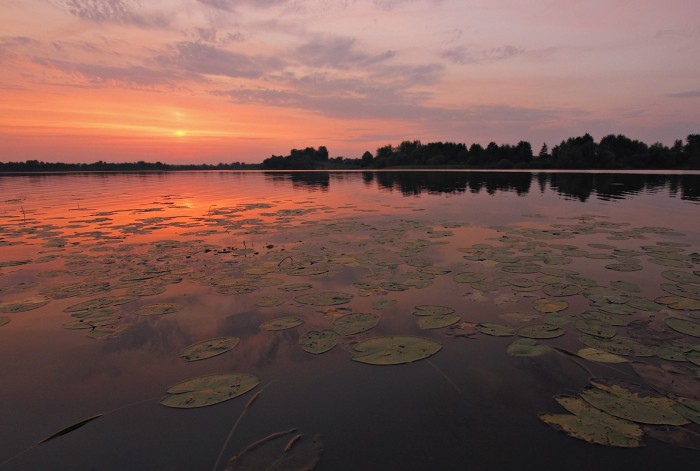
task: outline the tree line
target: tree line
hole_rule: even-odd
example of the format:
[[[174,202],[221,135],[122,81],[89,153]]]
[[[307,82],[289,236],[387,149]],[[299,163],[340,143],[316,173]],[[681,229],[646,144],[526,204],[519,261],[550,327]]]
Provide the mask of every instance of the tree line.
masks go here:
[[[429,168],[440,167],[493,169],[700,169],[700,134],[690,134],[684,142],[677,139],[672,147],[657,143],[651,145],[620,135],[608,135],[596,143],[590,133],[562,141],[550,149],[544,143],[536,155],[528,141],[520,141],[516,145],[489,143],[485,148],[477,143],[468,146],[462,143],[446,142],[436,142],[425,144],[418,140],[400,142],[399,146],[387,145],[378,148],[374,154],[367,151],[359,158],[329,157],[327,149],[323,146],[318,149],[311,147],[301,150],[293,149],[288,156],[272,156],[262,162],[262,169],[287,170],[348,168],[378,169],[402,167],[409,168]]]
[[[28,160],[24,162],[0,162],[0,172],[75,171],[162,171],[185,170],[322,170],[345,169],[424,168],[517,169],[594,169],[611,170],[634,169],[700,169],[700,134],[689,134],[685,141],[678,140],[670,147],[657,142],[651,145],[620,135],[607,135],[597,143],[589,133],[582,136],[569,138],[550,149],[544,143],[536,155],[529,141],[521,141],[514,145],[491,142],[485,147],[477,143],[468,146],[464,143],[446,142],[435,142],[424,144],[417,140],[401,142],[398,146],[386,145],[379,147],[374,154],[366,150],[360,158],[331,157],[325,146],[294,149],[286,156],[273,155],[259,164],[233,163],[176,165],[158,162],[110,163],[102,161],[91,163],[57,163]]]

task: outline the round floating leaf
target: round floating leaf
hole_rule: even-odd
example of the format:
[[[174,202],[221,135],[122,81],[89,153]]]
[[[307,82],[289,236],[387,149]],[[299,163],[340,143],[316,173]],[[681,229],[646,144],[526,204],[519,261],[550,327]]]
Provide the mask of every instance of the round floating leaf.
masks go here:
[[[693,299],[700,300],[700,285],[698,285],[687,283],[677,283],[675,284],[661,284],[661,289],[668,293],[672,295],[684,297]]]
[[[523,326],[517,330],[517,335],[523,337],[534,339],[542,339],[555,338],[564,335],[566,331],[558,326],[550,324],[532,324],[534,325]]]
[[[665,319],[665,324],[672,329],[678,332],[695,337],[700,337],[700,323],[693,322],[685,319],[679,318],[670,317]]]
[[[550,426],[571,436],[594,444],[616,447],[630,448],[643,446],[642,440],[643,432],[639,425],[627,420],[615,417],[595,408],[578,397],[564,396],[558,396],[554,398],[572,414],[540,414],[539,418]]]
[[[655,349],[646,346],[628,337],[623,337],[618,335],[612,338],[607,339],[588,335],[583,335],[578,337],[584,345],[620,355],[651,356],[655,356]]]
[[[118,296],[97,298],[69,306],[63,309],[63,312],[73,313],[82,311],[86,311],[105,308],[106,307],[120,305],[137,300],[140,297],[132,295],[127,295],[125,296]]]
[[[515,335],[515,329],[502,325],[494,323],[479,323],[475,325],[475,329],[480,332],[488,335],[495,336],[511,336]]]
[[[458,283],[470,283],[482,281],[486,278],[485,274],[477,272],[461,272],[463,273],[456,274],[453,278],[454,281]]]
[[[443,315],[421,316],[417,319],[417,323],[420,329],[434,329],[443,328],[455,324],[461,320],[460,316],[456,314],[445,314]]]
[[[543,286],[542,291],[549,296],[560,297],[570,296],[578,294],[581,292],[581,288],[577,285],[573,284],[559,283],[553,283]]]
[[[630,361],[621,356],[591,347],[583,348],[577,351],[577,355],[587,360],[603,363],[622,363]]]
[[[334,320],[331,325],[331,329],[341,336],[347,336],[352,335],[370,330],[378,324],[380,318],[376,315],[371,313],[349,313]]]
[[[222,354],[236,347],[240,342],[240,337],[227,336],[229,337],[220,337],[198,342],[185,348],[180,355],[182,357],[187,361],[196,361]]]
[[[37,309],[47,304],[51,301],[51,298],[41,295],[37,295],[16,301],[0,303],[0,312],[5,313],[9,313],[24,312]]]
[[[310,293],[297,296],[293,299],[299,303],[318,306],[326,306],[344,304],[349,302],[353,298],[352,294],[340,292],[321,292],[317,293]]]
[[[655,299],[656,303],[660,304],[672,309],[677,310],[700,310],[700,300],[692,299],[679,296],[664,296]]]
[[[611,326],[625,326],[630,322],[614,314],[608,313],[603,311],[591,310],[590,311],[586,311],[579,315],[585,320],[595,321],[607,324]]]
[[[135,313],[142,316],[148,316],[161,315],[173,313],[179,311],[182,307],[181,305],[174,303],[155,303],[140,307]]]
[[[257,306],[264,307],[271,307],[278,306],[284,303],[284,298],[277,296],[268,295],[266,296],[262,296],[257,299],[255,303]]]
[[[642,265],[631,263],[612,263],[614,264],[609,264],[605,266],[605,268],[616,271],[623,272],[639,271],[643,269]]]
[[[277,289],[288,292],[300,291],[304,291],[312,288],[312,284],[302,283],[297,283],[293,284],[289,284],[281,286]]]
[[[424,316],[443,315],[452,314],[456,311],[452,308],[447,306],[435,305],[416,305],[413,314],[419,316]]]
[[[259,380],[255,375],[244,373],[228,373],[224,374],[215,374],[203,376],[184,381],[167,389],[167,395],[159,402],[167,407],[180,408],[194,408],[207,406],[235,398],[249,391],[258,385]]]
[[[611,338],[616,335],[616,331],[614,327],[608,324],[592,319],[579,319],[573,325],[581,332],[601,338]]]
[[[700,276],[696,273],[691,273],[678,270],[666,270],[661,273],[662,276],[667,279],[674,282],[691,283],[700,284]]]
[[[584,400],[593,406],[613,416],[640,423],[649,424],[683,425],[689,422],[688,420],[673,410],[672,405],[674,401],[664,396],[645,391],[639,385],[631,385],[617,381],[603,378],[595,378],[589,382],[595,387],[584,390],[580,395]]]
[[[427,338],[408,336],[387,336],[367,340],[358,344],[354,348],[359,352],[352,356],[352,360],[364,363],[376,365],[393,365],[414,362],[431,356],[438,352],[442,347],[438,342]]]
[[[304,351],[314,354],[319,354],[327,352],[336,346],[340,337],[337,333],[329,329],[318,331],[310,331],[302,335],[299,341],[299,343]]]
[[[267,331],[277,331],[284,330],[296,327],[302,324],[303,320],[297,316],[286,316],[267,321],[259,325],[260,329]]]
[[[700,401],[684,398],[677,398],[677,402],[672,405],[673,409],[681,415],[691,421],[697,424],[700,424]]]
[[[401,283],[396,281],[389,281],[385,282],[379,283],[379,287],[387,291],[407,291],[411,286],[405,283]]]
[[[569,306],[568,302],[561,300],[552,300],[544,298],[540,298],[533,301],[533,307],[538,311],[544,313],[551,313],[558,312],[564,310]]]
[[[533,339],[525,338],[516,340],[507,347],[506,354],[513,356],[525,356],[529,357],[542,355],[552,351],[552,348],[546,345],[540,344]]]
[[[610,282],[610,284],[613,288],[629,292],[640,292],[641,288],[636,284],[620,280]]]

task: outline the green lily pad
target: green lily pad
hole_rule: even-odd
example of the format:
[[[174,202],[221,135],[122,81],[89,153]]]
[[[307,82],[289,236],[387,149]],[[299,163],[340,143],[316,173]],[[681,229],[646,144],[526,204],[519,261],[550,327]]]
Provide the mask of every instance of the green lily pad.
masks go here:
[[[447,306],[433,305],[416,305],[413,314],[419,316],[426,316],[445,315],[452,314],[456,311],[454,309]]]
[[[300,325],[304,322],[302,319],[297,316],[284,316],[264,322],[259,326],[261,330],[270,331],[276,331],[285,330],[296,327]]]
[[[222,354],[236,347],[240,342],[240,337],[227,336],[229,337],[220,337],[198,342],[187,347],[179,354],[187,361],[194,361],[201,360]]]
[[[326,306],[344,304],[349,302],[353,298],[352,294],[340,292],[320,292],[316,293],[311,293],[300,295],[295,297],[294,300],[300,303],[305,304],[319,306]]]
[[[284,298],[279,296],[267,295],[266,296],[262,296],[257,299],[255,303],[257,306],[264,307],[271,307],[278,306],[284,303]]]
[[[662,305],[675,310],[700,310],[700,300],[693,299],[679,296],[663,296],[655,299],[655,302]]]
[[[616,271],[622,272],[626,272],[639,271],[643,269],[643,266],[639,264],[629,263],[612,263],[614,264],[609,264],[605,266],[605,268]]]
[[[533,301],[533,305],[534,309],[542,313],[551,313],[558,312],[564,310],[569,306],[568,302],[561,300],[552,300],[544,298],[540,298]]]
[[[375,327],[379,321],[379,317],[372,313],[349,313],[334,320],[331,325],[331,329],[339,335],[344,336],[348,336],[367,331]]]
[[[671,284],[665,283],[667,284],[661,284],[661,289],[670,294],[675,296],[679,296],[693,299],[700,300],[700,285],[698,285],[687,283],[679,283]]]
[[[584,400],[593,406],[613,416],[645,424],[685,425],[689,422],[686,418],[674,411],[672,407],[674,401],[668,398],[643,389],[639,386],[604,378],[594,378],[589,381],[595,387],[584,390],[580,395]]]
[[[700,424],[700,401],[685,398],[677,398],[677,402],[672,405],[673,409],[681,415],[691,421],[697,424]]]
[[[51,298],[41,295],[36,295],[20,300],[0,303],[0,312],[5,313],[9,313],[24,312],[37,309],[47,304],[51,301]]]
[[[299,343],[304,351],[313,354],[322,354],[334,348],[338,343],[340,335],[329,329],[325,329],[320,331],[310,331],[303,334],[299,341]]]
[[[521,327],[517,331],[517,336],[535,339],[544,339],[560,337],[565,334],[565,330],[555,325],[549,324],[534,324]]]
[[[461,272],[463,273],[456,274],[453,278],[454,281],[458,283],[472,283],[482,281],[486,278],[485,274],[477,272]]]
[[[409,284],[403,283],[396,281],[388,281],[379,283],[379,287],[387,291],[406,291],[411,288]]]
[[[672,329],[678,332],[691,336],[696,337],[700,337],[700,323],[695,322],[681,318],[669,317],[664,320],[665,324]]]
[[[552,283],[542,287],[543,293],[549,296],[558,297],[572,296],[581,293],[581,288],[577,285],[573,284],[559,283]]]
[[[145,305],[136,310],[135,312],[137,315],[146,316],[163,315],[173,313],[178,311],[183,308],[181,305],[174,303],[155,303],[153,304]]]
[[[443,328],[455,324],[461,320],[460,316],[456,314],[445,314],[443,315],[420,316],[417,321],[417,323],[420,329],[434,329]]]
[[[215,404],[235,398],[253,389],[259,384],[259,380],[255,375],[244,373],[227,373],[225,374],[213,374],[190,379],[177,384],[167,389],[167,395],[161,399],[160,404],[175,408],[196,408]]]
[[[667,270],[661,273],[664,278],[674,282],[689,283],[693,283],[697,284],[700,283],[700,276],[696,273],[691,273],[678,270]]]
[[[372,309],[381,310],[388,309],[395,306],[397,304],[397,300],[379,300],[372,303]]]
[[[376,365],[393,365],[413,362],[430,357],[439,351],[443,347],[437,342],[427,338],[408,336],[390,336],[370,339],[355,345],[354,349],[359,352],[352,356],[352,360],[364,363]]]
[[[612,416],[590,405],[579,397],[565,396],[556,396],[555,399],[572,414],[540,414],[539,418],[550,426],[571,436],[585,441],[589,443],[607,446],[626,448],[631,448],[643,446],[642,439],[643,431],[639,425],[631,421]]]
[[[594,319],[579,319],[573,325],[581,332],[601,338],[611,338],[616,335],[616,331],[614,327],[610,325]]]
[[[630,361],[625,358],[621,356],[591,347],[587,347],[578,350],[577,355],[584,359],[601,363],[624,363]]]
[[[502,325],[494,323],[479,323],[475,325],[475,329],[480,332],[488,335],[495,336],[511,336],[515,335],[515,329]]]
[[[588,335],[583,335],[578,337],[579,341],[585,345],[612,353],[625,356],[629,355],[642,356],[654,356],[656,352],[655,349],[646,346],[628,337],[617,335],[615,337],[607,339]]]
[[[527,338],[522,339],[517,339],[508,346],[506,353],[511,356],[523,356],[530,357],[543,355],[553,350],[552,348],[546,345],[540,344],[533,339]]]
[[[629,324],[629,321],[621,317],[614,314],[596,310],[590,310],[584,312],[580,314],[580,317],[587,320],[594,321],[607,324],[611,326],[625,326]]]
[[[307,283],[296,283],[292,284],[289,284],[277,287],[281,290],[287,292],[304,291],[312,288],[312,285]]]
[[[637,285],[633,283],[620,280],[610,282],[610,284],[613,288],[629,292],[640,292],[641,288]]]

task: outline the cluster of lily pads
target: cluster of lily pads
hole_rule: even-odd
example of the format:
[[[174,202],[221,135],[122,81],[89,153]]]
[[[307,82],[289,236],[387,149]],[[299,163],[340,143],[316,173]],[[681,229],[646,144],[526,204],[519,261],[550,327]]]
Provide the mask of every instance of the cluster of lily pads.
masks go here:
[[[178,303],[145,301],[184,281],[198,283],[222,296],[253,296],[259,310],[289,305],[301,313],[265,319],[258,328],[272,335],[279,331],[300,328],[299,347],[312,355],[325,354],[348,338],[353,361],[374,365],[397,365],[426,359],[442,350],[436,331],[460,338],[517,337],[505,350],[513,358],[563,353],[576,361],[619,364],[633,372],[643,385],[607,378],[591,378],[590,386],[578,396],[558,396],[554,399],[571,414],[540,414],[540,420],[578,439],[611,446],[640,446],[644,434],[683,446],[698,448],[698,404],[700,353],[700,270],[700,254],[691,251],[693,246],[675,240],[683,235],[663,227],[633,227],[588,214],[542,228],[531,224],[490,228],[495,237],[489,242],[453,248],[457,223],[429,223],[404,219],[374,224],[353,219],[334,220],[306,219],[320,208],[272,211],[272,204],[255,204],[209,210],[206,215],[188,220],[178,216],[144,218],[133,223],[110,227],[120,235],[114,238],[101,231],[89,231],[79,236],[97,241],[86,250],[71,250],[71,241],[58,226],[16,220],[6,240],[19,240],[20,236],[43,239],[47,252],[34,259],[3,261],[0,269],[63,261],[63,267],[37,272],[40,282],[19,283],[4,289],[9,293],[28,292],[27,297],[0,302],[0,313],[15,314],[41,308],[55,300],[90,297],[62,309],[70,317],[64,328],[86,330],[91,338],[107,340],[127,334],[133,318],[175,314],[183,308]],[[249,372],[225,372],[187,379],[168,388],[160,403],[173,409],[209,406],[238,397],[258,387],[259,378]],[[446,306],[429,301],[411,306],[401,305],[400,292],[446,285],[463,292],[464,306]],[[246,342],[245,338],[227,336],[201,340],[181,350],[184,361],[199,361],[229,352]],[[407,331],[377,337],[372,333],[387,311],[408,314],[425,337]],[[124,244],[123,238],[152,233],[165,226],[187,229],[179,239]],[[659,266],[658,293],[651,295],[626,277],[649,267]],[[515,305],[514,310],[478,320],[468,307],[489,302],[499,306]],[[461,256],[461,262],[447,267],[433,265],[432,249]],[[348,292],[315,290],[317,283],[349,278]],[[286,243],[275,241],[255,250],[251,237],[287,233]],[[75,223],[80,227],[108,222],[111,212],[98,212]],[[235,247],[204,242],[223,235],[252,241]],[[318,460],[319,438],[308,442],[310,461]],[[370,309],[353,310],[355,300],[372,297]],[[233,468],[256,458],[253,444]],[[286,432],[258,444],[267,447],[293,434]],[[588,276],[565,266],[581,262],[588,267]],[[51,284],[44,281],[74,276],[78,281]],[[293,435],[283,448],[283,457],[298,440]],[[247,211],[261,211],[253,217],[241,217]],[[595,240],[583,246],[579,241],[587,237]],[[11,318],[2,316],[0,328]]]

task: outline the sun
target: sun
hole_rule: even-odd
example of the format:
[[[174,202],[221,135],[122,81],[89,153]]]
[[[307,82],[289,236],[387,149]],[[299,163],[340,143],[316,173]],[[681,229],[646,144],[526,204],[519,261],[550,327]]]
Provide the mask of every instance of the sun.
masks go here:
[[[185,137],[186,135],[185,131],[183,130],[177,130],[175,133],[176,136],[179,137]]]

